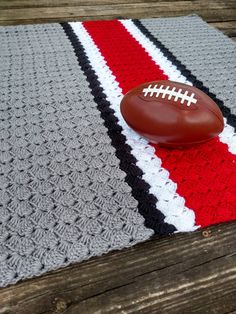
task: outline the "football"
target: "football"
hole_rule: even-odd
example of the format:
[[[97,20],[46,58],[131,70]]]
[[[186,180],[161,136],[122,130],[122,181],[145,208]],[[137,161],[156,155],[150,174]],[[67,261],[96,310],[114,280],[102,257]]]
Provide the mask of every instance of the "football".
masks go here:
[[[120,108],[122,115],[128,126],[152,143],[159,144],[170,147],[184,147],[204,142],[213,138],[219,134],[224,129],[224,123],[222,114],[216,103],[207,95],[195,87],[180,83],[166,80],[154,81],[142,84],[129,91],[122,99]]]

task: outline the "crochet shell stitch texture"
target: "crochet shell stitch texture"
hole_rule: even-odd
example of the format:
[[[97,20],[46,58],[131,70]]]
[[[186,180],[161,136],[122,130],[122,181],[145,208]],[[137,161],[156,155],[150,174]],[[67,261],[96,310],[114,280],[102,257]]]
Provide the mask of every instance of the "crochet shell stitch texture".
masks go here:
[[[84,22],[0,27],[0,99],[0,287],[34,276],[117,249],[128,247],[157,235],[166,235],[174,232],[193,231],[202,226],[236,219],[236,184],[235,87],[232,82],[235,75],[235,44],[221,33],[211,28],[197,16],[164,19]],[[143,82],[159,79],[169,79],[195,85],[207,93],[217,102],[225,117],[225,128],[221,135],[212,141],[185,151],[175,150],[171,151],[152,145],[128,128],[119,111],[120,100],[129,89]]]

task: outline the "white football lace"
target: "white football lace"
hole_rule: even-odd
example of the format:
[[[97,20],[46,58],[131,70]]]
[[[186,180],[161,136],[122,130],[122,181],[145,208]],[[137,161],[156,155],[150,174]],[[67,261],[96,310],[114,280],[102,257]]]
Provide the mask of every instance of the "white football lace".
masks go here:
[[[144,96],[151,96],[151,98],[154,94],[156,98],[160,96],[161,94],[163,99],[167,96],[168,96],[168,100],[171,100],[172,97],[174,97],[173,101],[177,102],[179,98],[182,105],[186,100],[187,102],[187,106],[190,106],[191,104],[195,104],[197,103],[197,99],[195,97],[194,99],[195,95],[193,92],[189,97],[188,92],[189,91],[185,91],[183,94],[181,88],[177,90],[176,91],[176,87],[173,87],[171,90],[169,85],[165,87],[162,85],[159,87],[156,86],[158,85],[154,85],[153,88],[151,83],[148,87],[143,89]]]

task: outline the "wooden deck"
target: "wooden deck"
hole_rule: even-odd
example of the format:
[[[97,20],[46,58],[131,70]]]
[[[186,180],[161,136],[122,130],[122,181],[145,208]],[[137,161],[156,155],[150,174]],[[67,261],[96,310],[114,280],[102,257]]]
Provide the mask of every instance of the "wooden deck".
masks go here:
[[[62,269],[0,290],[0,314],[23,314],[52,313],[57,314],[88,313],[168,313],[173,314],[236,313],[236,221],[229,223],[215,226],[189,234],[180,234],[160,239],[154,239],[125,250],[116,252]],[[198,0],[194,1],[110,0],[40,0],[36,1],[18,0],[0,0],[0,25],[52,22],[93,19],[130,18],[140,18],[178,16],[194,13],[200,14],[210,25],[215,26],[234,39],[236,39],[236,0],[214,1]]]
[[[158,0],[82,0],[0,0],[0,25],[6,25],[66,21],[88,20],[101,19],[124,18],[142,18],[157,17],[180,16],[195,13],[199,15],[210,24],[218,28],[231,37],[236,38],[236,0],[190,0],[175,1],[167,0],[166,1]]]
[[[132,248],[102,256],[40,277],[22,282],[4,289],[0,290],[0,314],[29,314],[44,313],[65,314],[124,313],[145,313],[149,314],[166,313],[177,314],[236,313],[236,222],[227,224],[216,226],[193,233],[175,235],[161,239],[154,239],[138,245]]]

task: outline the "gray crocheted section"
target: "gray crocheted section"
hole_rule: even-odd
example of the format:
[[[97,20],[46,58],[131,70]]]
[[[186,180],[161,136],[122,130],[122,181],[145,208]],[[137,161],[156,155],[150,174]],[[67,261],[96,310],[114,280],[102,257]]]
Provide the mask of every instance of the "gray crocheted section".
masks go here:
[[[236,46],[233,41],[219,31],[211,27],[198,16],[188,16],[179,18],[166,18],[141,20],[142,24],[160,41],[172,52],[179,61],[187,67],[197,79],[203,82],[205,86],[209,87],[210,91],[216,94],[218,98],[224,101],[225,105],[230,108],[232,113],[236,115],[236,103],[235,101],[236,87],[235,81],[236,77]]]
[[[59,24],[10,27],[0,28],[1,47],[0,52],[1,61],[0,66],[0,241],[0,287],[56,268],[116,249],[120,249],[148,239],[154,232],[144,227],[144,219],[137,211],[137,201],[131,196],[131,189],[124,180],[126,174],[119,169],[119,163],[109,137],[91,93],[84,75],[79,66],[70,43]]]

